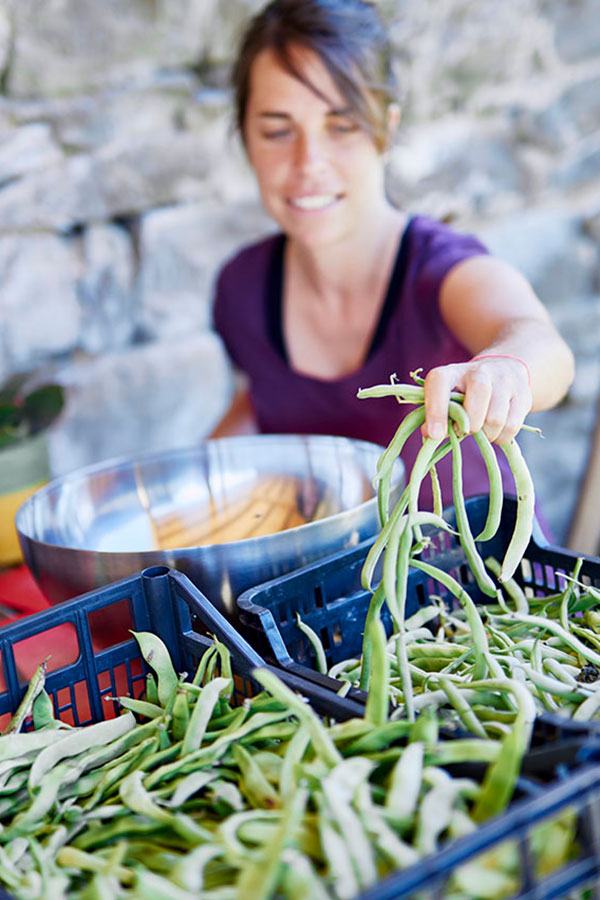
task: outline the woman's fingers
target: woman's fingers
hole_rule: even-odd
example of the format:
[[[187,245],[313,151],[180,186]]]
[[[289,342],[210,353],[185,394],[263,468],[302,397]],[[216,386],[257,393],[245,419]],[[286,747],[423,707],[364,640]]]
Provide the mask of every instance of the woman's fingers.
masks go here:
[[[448,409],[450,401],[450,395],[453,388],[458,387],[460,378],[457,370],[462,367],[459,365],[448,365],[431,369],[427,374],[424,385],[425,395],[425,405],[426,419],[421,431],[424,437],[439,440],[447,434],[448,426]]]
[[[507,443],[518,433],[531,406],[532,399],[526,370],[518,361],[496,357],[490,357],[462,364],[455,364],[434,368],[427,375],[425,381],[425,400],[426,420],[422,429],[423,436],[438,439],[447,432],[448,406],[452,390],[460,390],[464,395],[463,406],[469,421],[469,432],[474,433],[482,429],[490,440],[500,443]]]

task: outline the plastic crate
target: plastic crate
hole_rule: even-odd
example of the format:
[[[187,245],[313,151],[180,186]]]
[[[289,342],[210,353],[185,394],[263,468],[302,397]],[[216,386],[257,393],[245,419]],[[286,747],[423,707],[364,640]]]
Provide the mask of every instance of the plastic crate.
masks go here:
[[[254,668],[266,665],[262,658],[189,580],[185,575],[165,567],[153,567],[133,576],[0,628],[0,729],[6,724],[21,700],[33,671],[47,654],[48,644],[53,644],[57,651],[49,658],[45,687],[53,700],[57,716],[72,725],[88,725],[119,713],[118,703],[105,700],[120,695],[139,696],[144,692],[146,668],[137,643],[129,631],[152,631],[160,636],[168,648],[176,670],[193,674],[202,655],[211,644],[213,635],[229,647],[235,679],[234,698],[239,702],[261,689],[250,677]],[[289,686],[302,692],[318,712],[341,719],[361,713],[361,708],[351,703],[337,704],[331,693],[289,672],[282,678]],[[105,642],[107,618],[119,624],[110,646],[98,646],[98,637]]]
[[[5,682],[0,698],[0,714],[6,718],[17,708],[30,675],[23,675],[23,665],[33,670],[43,656],[39,653],[53,628],[73,660],[60,659],[56,667],[51,658],[45,684],[62,719],[81,726],[118,713],[117,705],[104,698],[124,693],[139,697],[144,689],[145,668],[137,643],[124,628],[109,646],[95,647],[96,625],[117,611],[120,621],[128,610],[132,630],[150,630],[160,635],[168,647],[176,669],[192,673],[200,657],[210,645],[213,634],[230,648],[238,701],[253,694],[257,688],[250,673],[265,662],[183,574],[161,567],[144,570],[140,574],[19,621],[0,629],[0,651]],[[527,756],[518,788],[521,798],[505,813],[468,836],[443,848],[439,853],[378,883],[355,900],[399,900],[404,897],[444,897],[444,885],[454,868],[509,838],[518,841],[522,860],[522,892],[516,896],[524,900],[563,897],[573,887],[600,878],[600,827],[597,820],[600,794],[600,766],[572,774],[584,761],[600,759],[600,742],[574,740]],[[539,822],[568,808],[578,809],[581,836],[579,857],[572,865],[542,882],[536,880],[529,844],[533,827]],[[277,674],[291,687],[303,693],[320,713],[341,718],[362,713],[362,705],[339,697],[315,683],[303,679],[293,672],[276,668]],[[464,767],[458,772],[480,778],[483,768],[468,772]],[[11,896],[0,888],[0,900],[12,900]],[[547,783],[558,775],[564,779]],[[97,632],[105,636],[105,626]]]
[[[240,612],[240,628],[247,639],[267,660],[274,661],[281,667],[334,692],[339,690],[341,683],[315,671],[316,662],[311,645],[296,624],[296,613],[321,637],[329,667],[348,658],[359,658],[362,651],[363,630],[371,594],[361,586],[361,572],[368,551],[374,540],[370,539],[351,550],[341,552],[243,592],[237,601]],[[547,595],[561,589],[565,583],[561,576],[572,574],[579,555],[545,543],[540,527],[535,522],[533,536],[514,577],[530,595]],[[432,544],[421,556],[453,575],[478,604],[491,601],[479,590],[457,537],[447,532],[430,530]],[[455,600],[445,587],[414,568],[409,574],[406,604],[407,618],[428,602],[428,597],[435,593],[454,605]],[[494,556],[501,559],[511,538],[516,514],[516,499],[505,496],[500,526],[494,538],[478,545],[482,556]],[[538,739],[600,731],[600,723],[580,723],[546,712],[539,720],[536,730]],[[482,495],[466,500],[467,513],[474,535],[482,530],[487,515],[488,495]],[[600,558],[585,556],[579,577],[600,590]],[[364,704],[367,695],[354,687],[346,694],[349,699]],[[385,603],[382,609],[382,620],[389,635],[393,626]],[[451,507],[444,515],[448,522],[455,523],[454,511]]]
[[[600,896],[600,765],[587,765],[578,771],[548,784],[531,782],[532,796],[525,796],[513,803],[505,813],[485,823],[472,833],[444,846],[438,851],[399,873],[390,876],[363,893],[355,900],[444,900],[448,895],[450,878],[459,867],[474,862],[483,854],[497,851],[508,841],[516,845],[518,864],[518,885],[509,893],[496,895],[496,900],[568,900],[598,900]],[[547,875],[536,870],[534,844],[536,828],[569,811],[576,813],[578,850],[577,856]]]

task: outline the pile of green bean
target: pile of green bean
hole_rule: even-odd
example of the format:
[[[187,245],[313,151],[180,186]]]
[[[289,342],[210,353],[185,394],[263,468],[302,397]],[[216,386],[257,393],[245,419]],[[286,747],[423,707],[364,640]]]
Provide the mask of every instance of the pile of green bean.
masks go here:
[[[517,493],[517,512],[514,532],[502,561],[481,558],[475,541],[487,541],[496,534],[502,517],[503,489],[497,458],[483,431],[474,435],[488,470],[490,487],[488,514],[483,530],[476,537],[472,534],[463,497],[461,443],[467,431],[461,393],[454,393],[450,404],[448,437],[440,441],[424,439],[405,488],[393,511],[389,510],[390,484],[393,465],[409,435],[422,425],[425,416],[422,380],[416,373],[414,386],[392,383],[359,391],[359,398],[394,396],[402,403],[417,405],[404,419],[379,461],[376,475],[382,530],[367,556],[362,573],[363,586],[371,591],[375,567],[383,555],[382,580],[373,594],[367,618],[361,660],[345,660],[328,671],[329,675],[370,691],[380,692],[383,683],[387,698],[397,705],[396,715],[412,720],[426,707],[436,707],[447,722],[453,722],[482,737],[509,735],[520,714],[515,692],[515,682],[531,696],[528,718],[548,710],[583,721],[600,716],[600,615],[594,609],[600,600],[600,591],[578,582],[581,559],[562,591],[546,597],[528,597],[513,577],[531,538],[534,509],[533,482],[515,441],[501,447],[510,462]],[[457,537],[478,586],[487,602],[478,607],[461,584],[450,574],[420,556],[428,541],[421,529],[425,525],[453,531],[443,517],[435,465],[449,451],[452,455],[454,505]],[[421,569],[454,599],[452,608],[440,597],[430,597],[431,604],[406,621],[405,610],[409,568]],[[433,478],[435,505],[433,513],[418,510],[419,490],[425,477]],[[319,669],[327,673],[326,658],[317,635],[299,620],[314,649]],[[385,601],[393,619],[394,633],[385,646],[379,613]]]
[[[491,687],[491,680],[511,679],[528,688],[534,705],[534,715],[550,711],[580,722],[600,719],[600,615],[596,610],[600,602],[600,591],[575,579],[568,580],[564,590],[546,596],[528,597],[515,580],[509,578],[499,595],[500,603],[469,608],[469,617],[462,606],[452,607],[439,596],[430,598],[430,603],[405,621],[404,637],[413,706],[416,715],[428,706],[438,709],[446,725],[458,725],[476,735],[492,737],[509,733],[517,717],[517,708],[505,689]],[[387,641],[383,650],[389,672],[388,697],[396,708],[393,717],[406,715],[405,681],[398,660],[397,644],[400,636],[395,631]],[[320,669],[333,677],[360,687],[364,673],[363,660],[348,659],[328,668],[321,664]],[[369,671],[381,671],[380,657],[375,663],[372,636],[369,641]],[[493,574],[500,568],[497,561],[489,558],[486,563]],[[477,640],[473,641],[475,615]],[[317,660],[325,659],[320,647]],[[319,641],[313,632],[311,642]]]
[[[470,738],[440,741],[436,714],[426,711],[414,722],[388,720],[380,691],[372,690],[365,718],[327,725],[270,670],[254,672],[263,690],[236,707],[232,703],[233,679],[228,651],[218,641],[204,654],[191,681],[176,672],[160,639],[152,633],[137,633],[141,653],[153,671],[147,677],[145,699],[120,698],[124,713],[81,729],[56,722],[44,684],[44,664],[40,667],[11,723],[0,738],[0,881],[17,900],[96,900],[127,898],[150,900],[310,900],[348,900],[384,877],[436,851],[442,842],[472,833],[481,821],[503,809],[510,798],[505,784],[520,763],[523,741]],[[516,844],[508,842],[456,869],[448,891],[455,900],[506,897],[519,887],[520,858]],[[574,840],[574,817],[566,816],[537,831],[532,845],[540,872],[565,862]],[[483,782],[449,775],[444,765],[476,759],[488,764]],[[521,725],[512,732],[524,737],[528,694],[514,685],[515,699],[522,708]],[[22,731],[23,723],[32,718],[34,730]]]

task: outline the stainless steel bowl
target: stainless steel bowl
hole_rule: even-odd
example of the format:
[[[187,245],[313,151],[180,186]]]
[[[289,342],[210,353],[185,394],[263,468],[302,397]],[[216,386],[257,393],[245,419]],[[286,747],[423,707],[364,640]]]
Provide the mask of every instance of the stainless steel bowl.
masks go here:
[[[55,604],[158,564],[184,571],[223,613],[235,620],[235,600],[243,590],[374,535],[380,527],[372,483],[381,446],[336,436],[257,435],[209,440],[195,448],[119,460],[80,469],[46,485],[25,502],[16,514],[16,525],[26,563],[49,601]],[[253,537],[254,519],[265,529],[264,519],[273,504],[273,483],[278,477],[289,502],[291,485],[297,516],[286,521],[295,527]],[[227,512],[229,528],[211,528],[209,510],[221,517]],[[394,477],[394,497],[404,484],[404,469],[399,462]],[[267,482],[271,495],[261,506],[261,486]],[[244,524],[243,539],[229,540],[240,533],[240,519]]]

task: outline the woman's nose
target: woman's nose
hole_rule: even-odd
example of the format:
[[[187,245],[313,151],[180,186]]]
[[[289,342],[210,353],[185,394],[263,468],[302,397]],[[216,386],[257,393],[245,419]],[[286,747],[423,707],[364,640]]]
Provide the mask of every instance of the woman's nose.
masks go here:
[[[296,163],[299,169],[305,172],[309,172],[320,169],[326,162],[327,153],[320,136],[306,133],[302,133],[298,136],[296,151]]]

